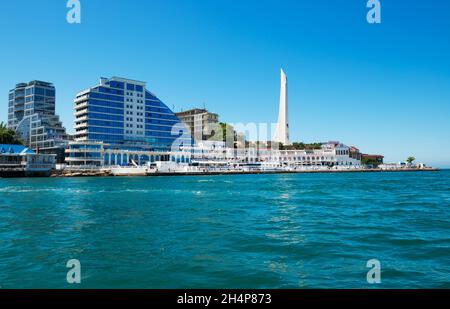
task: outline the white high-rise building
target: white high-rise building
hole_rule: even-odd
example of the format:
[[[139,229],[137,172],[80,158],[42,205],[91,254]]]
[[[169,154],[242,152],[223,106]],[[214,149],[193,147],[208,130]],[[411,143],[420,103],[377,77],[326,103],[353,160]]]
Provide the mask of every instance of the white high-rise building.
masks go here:
[[[275,138],[275,142],[281,143],[285,145],[290,145],[289,130],[288,107],[288,90],[287,79],[286,75],[281,68],[281,84],[280,95],[279,116],[278,121]]]

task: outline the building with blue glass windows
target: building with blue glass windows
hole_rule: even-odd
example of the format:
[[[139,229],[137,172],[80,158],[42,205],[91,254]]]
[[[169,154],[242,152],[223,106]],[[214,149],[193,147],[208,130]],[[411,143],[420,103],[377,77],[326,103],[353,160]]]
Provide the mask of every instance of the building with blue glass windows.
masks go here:
[[[68,147],[66,160],[69,164],[76,165],[77,163],[84,164],[89,161],[95,165],[126,165],[130,163],[130,157],[136,164],[142,164],[153,161],[175,161],[177,157],[170,155],[177,149],[185,148],[192,143],[192,139],[187,128],[165,104],[146,88],[147,83],[118,77],[109,78],[101,78],[99,84],[77,94],[75,101],[75,141]],[[96,143],[101,145],[101,160],[84,160],[83,153],[92,157],[98,157],[98,153],[90,153],[79,149],[86,149],[85,145],[90,145],[91,149]],[[188,161],[187,156],[183,155],[184,161]]]
[[[55,112],[55,87],[50,83],[36,80],[28,83],[18,83],[15,88],[9,91],[8,116],[8,128],[15,130],[28,147],[34,150],[38,150],[42,153],[47,152],[47,153],[60,155],[61,151],[64,152],[68,137],[61,121]]]

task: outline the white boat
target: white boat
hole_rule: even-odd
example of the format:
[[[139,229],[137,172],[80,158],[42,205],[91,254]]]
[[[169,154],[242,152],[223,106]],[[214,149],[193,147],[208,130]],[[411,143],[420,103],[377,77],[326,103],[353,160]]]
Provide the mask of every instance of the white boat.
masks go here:
[[[148,172],[148,168],[144,166],[134,166],[124,167],[118,166],[116,167],[111,167],[110,170],[111,175],[116,176],[146,176]]]

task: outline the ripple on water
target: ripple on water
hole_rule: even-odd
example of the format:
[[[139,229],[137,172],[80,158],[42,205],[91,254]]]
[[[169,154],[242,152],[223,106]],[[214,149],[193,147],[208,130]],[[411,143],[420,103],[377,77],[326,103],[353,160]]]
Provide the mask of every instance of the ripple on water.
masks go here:
[[[450,243],[450,223],[449,210],[450,171],[436,173],[416,173],[286,175],[245,175],[202,177],[32,179],[12,180],[0,179],[0,281],[3,288],[65,287],[65,261],[78,257],[86,268],[85,287],[126,288],[133,287],[174,288],[237,288],[285,288],[311,287],[356,288],[366,287],[366,261],[375,257],[382,262],[383,288],[402,288],[411,287],[430,288],[449,287],[448,262]]]

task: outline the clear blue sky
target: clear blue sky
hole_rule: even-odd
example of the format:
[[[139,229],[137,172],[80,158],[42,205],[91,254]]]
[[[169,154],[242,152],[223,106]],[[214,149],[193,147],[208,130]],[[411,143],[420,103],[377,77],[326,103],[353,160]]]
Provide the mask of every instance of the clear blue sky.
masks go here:
[[[69,131],[73,131],[73,98],[77,92],[97,83],[100,76],[121,76],[148,82],[148,88],[176,111],[205,104],[211,111],[219,113],[223,122],[276,122],[279,94],[279,68],[284,67],[289,79],[290,117],[292,139],[306,142],[336,140],[359,147],[364,152],[385,154],[387,161],[400,161],[413,154],[419,161],[443,167],[450,165],[450,0],[419,1],[399,0],[382,0],[382,25],[371,25],[366,22],[366,0],[265,1],[176,0],[82,0],[82,25],[71,25],[66,22],[66,0],[1,1],[0,20],[0,95],[0,120],[7,121],[7,92],[18,82],[38,79],[53,82],[57,88],[57,110]]]

